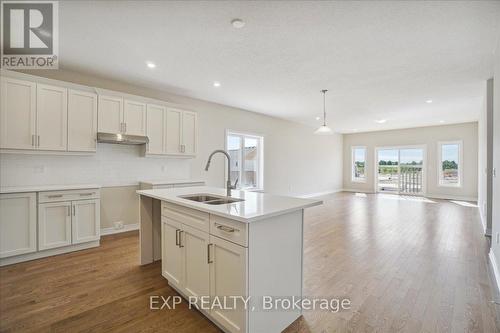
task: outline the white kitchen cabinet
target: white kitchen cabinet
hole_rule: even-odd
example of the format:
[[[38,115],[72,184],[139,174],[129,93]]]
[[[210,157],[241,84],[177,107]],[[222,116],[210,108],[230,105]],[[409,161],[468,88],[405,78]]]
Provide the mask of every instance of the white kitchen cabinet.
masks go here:
[[[52,202],[50,203],[43,203],[38,205],[38,226],[39,250],[43,250],[48,249],[71,245],[72,239],[71,225],[72,211],[72,207],[71,202]]]
[[[32,82],[15,79],[1,76],[1,83],[0,132],[0,148],[7,149],[35,149],[36,123],[36,84]]]
[[[78,200],[72,202],[72,244],[82,243],[100,239],[100,200],[96,199],[92,200]]]
[[[181,154],[182,152],[181,141],[182,143],[182,110],[168,108],[167,110],[166,141],[166,154]]]
[[[218,297],[222,300],[224,296],[233,295],[247,297],[247,248],[235,244],[215,236],[210,235],[211,252],[210,255],[210,298]],[[238,303],[236,309],[220,309],[216,307],[211,310],[211,314],[228,332],[246,332],[246,311],[242,303]]]
[[[209,295],[210,289],[209,279],[206,278],[209,276],[209,265],[210,261],[209,254],[209,234],[186,225],[183,224],[181,234],[181,247],[183,251],[182,256],[184,260],[184,278],[183,289],[187,296],[193,296],[197,297],[205,295]]]
[[[24,254],[35,252],[37,250],[36,239],[37,212],[36,209],[36,193],[14,193],[12,194],[0,194],[0,258],[4,258]]]
[[[182,116],[182,136],[181,149],[183,154],[190,155],[195,155],[197,147],[197,115],[195,112],[187,111],[183,111]]]
[[[67,150],[67,89],[61,87],[39,84],[37,84],[37,148],[41,150],[50,150],[63,151]]]
[[[96,152],[97,127],[97,95],[94,93],[75,90],[69,90],[68,95],[68,150],[71,151]]]
[[[146,135],[146,105],[147,104],[130,100],[124,100],[123,123],[123,132],[127,134],[134,135],[138,135],[142,136]]]
[[[161,155],[166,153],[166,130],[167,110],[164,106],[148,104],[147,107],[147,111],[146,120],[147,118],[146,134],[149,139],[149,143],[147,144],[146,153],[154,155]]]
[[[182,288],[183,280],[183,267],[184,261],[182,255],[182,248],[180,242],[180,232],[182,229],[181,223],[171,220],[167,221],[163,220],[161,225],[162,233],[162,275],[175,287]]]
[[[108,133],[122,133],[124,128],[123,123],[123,99],[119,97],[111,96],[99,95],[98,101],[98,131]]]

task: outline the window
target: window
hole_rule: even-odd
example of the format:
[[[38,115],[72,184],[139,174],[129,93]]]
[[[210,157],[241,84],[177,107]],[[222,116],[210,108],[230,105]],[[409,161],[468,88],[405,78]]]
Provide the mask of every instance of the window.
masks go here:
[[[366,164],[366,147],[352,147],[352,181],[357,182],[366,182],[366,172],[365,168]]]
[[[228,152],[231,157],[231,180],[234,185],[236,182],[236,188],[241,189],[263,189],[263,137],[255,135],[228,131],[226,137],[226,147]]]
[[[438,145],[439,162],[438,166],[439,178],[439,186],[461,186],[462,161],[461,142],[455,141],[457,142],[440,142]]]

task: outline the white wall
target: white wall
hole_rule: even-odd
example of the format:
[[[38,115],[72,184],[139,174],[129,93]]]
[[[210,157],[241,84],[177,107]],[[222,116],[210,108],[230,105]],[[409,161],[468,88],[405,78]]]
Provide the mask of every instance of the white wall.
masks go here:
[[[477,200],[477,175],[478,141],[477,122],[460,124],[383,131],[359,133],[344,135],[343,172],[343,183],[344,189],[360,191],[373,192],[375,188],[375,148],[413,145],[426,145],[427,149],[426,170],[427,175],[426,190],[426,195],[431,197],[456,198],[467,200]],[[463,140],[463,171],[462,184],[461,188],[447,187],[439,187],[438,182],[438,161],[437,146],[439,141],[453,141],[456,140]],[[366,146],[367,150],[366,183],[351,182],[351,146]]]
[[[492,209],[491,205],[492,193],[492,177],[493,155],[493,79],[489,79],[486,83],[485,88],[485,97],[482,109],[480,111],[478,123],[478,206],[485,234],[491,236],[491,227]]]
[[[209,153],[215,149],[224,149],[225,129],[256,133],[264,136],[265,157],[264,162],[264,189],[268,192],[292,195],[304,195],[341,189],[342,185],[342,134],[324,137],[312,135],[314,129],[292,122],[222,105],[148,89],[84,74],[60,70],[39,70],[36,74],[49,78],[134,94],[179,104],[198,112],[199,120],[199,149],[197,158],[190,160],[181,160],[169,158],[140,158],[137,148],[117,145],[99,144],[97,154],[93,156],[64,156],[12,155],[2,154],[0,158],[0,182],[2,186],[57,183],[98,183],[107,186],[129,185],[141,179],[162,178],[193,178],[206,180],[208,185],[224,186],[224,163],[221,156],[215,157],[209,172],[205,172],[203,168]]]

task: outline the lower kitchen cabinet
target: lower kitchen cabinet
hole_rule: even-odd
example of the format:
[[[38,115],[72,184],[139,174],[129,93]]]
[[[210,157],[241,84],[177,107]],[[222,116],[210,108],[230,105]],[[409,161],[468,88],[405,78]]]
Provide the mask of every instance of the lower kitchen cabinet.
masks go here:
[[[50,203],[45,203],[39,204],[38,209],[39,216],[38,221],[39,250],[42,250],[54,248],[71,245],[71,222],[72,216],[71,207],[71,202],[54,202]]]
[[[4,258],[29,253],[36,252],[37,248],[36,239],[37,241],[37,232],[36,228],[37,222],[36,193],[8,193],[0,194],[0,258]]]
[[[182,224],[172,220],[168,223],[164,220],[161,227],[162,231],[162,274],[169,282],[173,287],[181,288],[183,281],[183,273],[182,275],[184,261],[182,257],[182,249],[180,246],[180,236],[179,234],[182,228]]]
[[[97,240],[100,238],[100,200],[96,199],[91,200],[80,200],[72,202],[72,243],[74,244]]]

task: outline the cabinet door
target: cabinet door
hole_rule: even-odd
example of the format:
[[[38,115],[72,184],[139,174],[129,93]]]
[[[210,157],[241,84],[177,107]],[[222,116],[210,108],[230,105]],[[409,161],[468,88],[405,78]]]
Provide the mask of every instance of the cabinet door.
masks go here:
[[[0,258],[2,258],[34,252],[36,251],[36,221],[37,217],[36,210],[36,193],[17,193],[13,194],[0,194]]]
[[[0,148],[11,149],[35,149],[36,121],[36,84],[31,82],[18,80],[4,77],[1,77],[0,135]]]
[[[210,236],[211,249],[210,254],[210,259],[212,262],[210,265],[210,297],[212,298],[217,296],[221,298],[228,295],[247,297],[247,248],[235,244],[214,236]],[[246,332],[246,312],[242,302],[237,304],[237,308],[232,310],[224,310],[215,308],[211,310],[212,316],[229,332]]]
[[[147,154],[165,154],[165,149],[166,115],[166,108],[162,106],[147,104],[147,121],[146,134],[149,138],[149,142],[147,145]]]
[[[37,84],[37,148],[43,150],[55,150],[62,151],[67,150],[67,89],[61,87]]]
[[[72,243],[74,244],[97,240],[100,238],[100,201],[95,199],[93,200],[80,200],[72,202]]]
[[[184,252],[183,255],[185,261],[184,266],[184,280],[183,289],[182,289],[187,296],[209,296],[209,260],[208,256],[209,234],[198,230],[183,224],[181,234],[181,245]]]
[[[182,112],[183,111],[169,108],[167,110],[167,118],[166,141],[166,152],[169,154],[181,154],[181,140]]]
[[[146,132],[146,104],[129,100],[125,100],[123,121],[125,126],[124,131],[127,134],[144,136]]]
[[[39,250],[54,248],[70,245],[71,243],[71,202],[56,202],[52,203],[47,203],[39,204],[38,209],[38,228]]]
[[[196,155],[197,135],[197,115],[195,112],[185,111],[184,110],[182,118],[182,153],[189,155]]]
[[[182,257],[182,249],[180,243],[180,238],[181,224],[175,221],[163,219],[161,228],[162,236],[162,275],[168,280],[169,284],[181,289],[183,281],[183,265],[184,261]]]
[[[93,93],[74,90],[69,90],[68,97],[68,151],[96,151],[97,127],[97,95]]]
[[[122,133],[123,111],[123,99],[118,97],[107,96],[99,95],[98,100],[98,131],[108,133]]]

